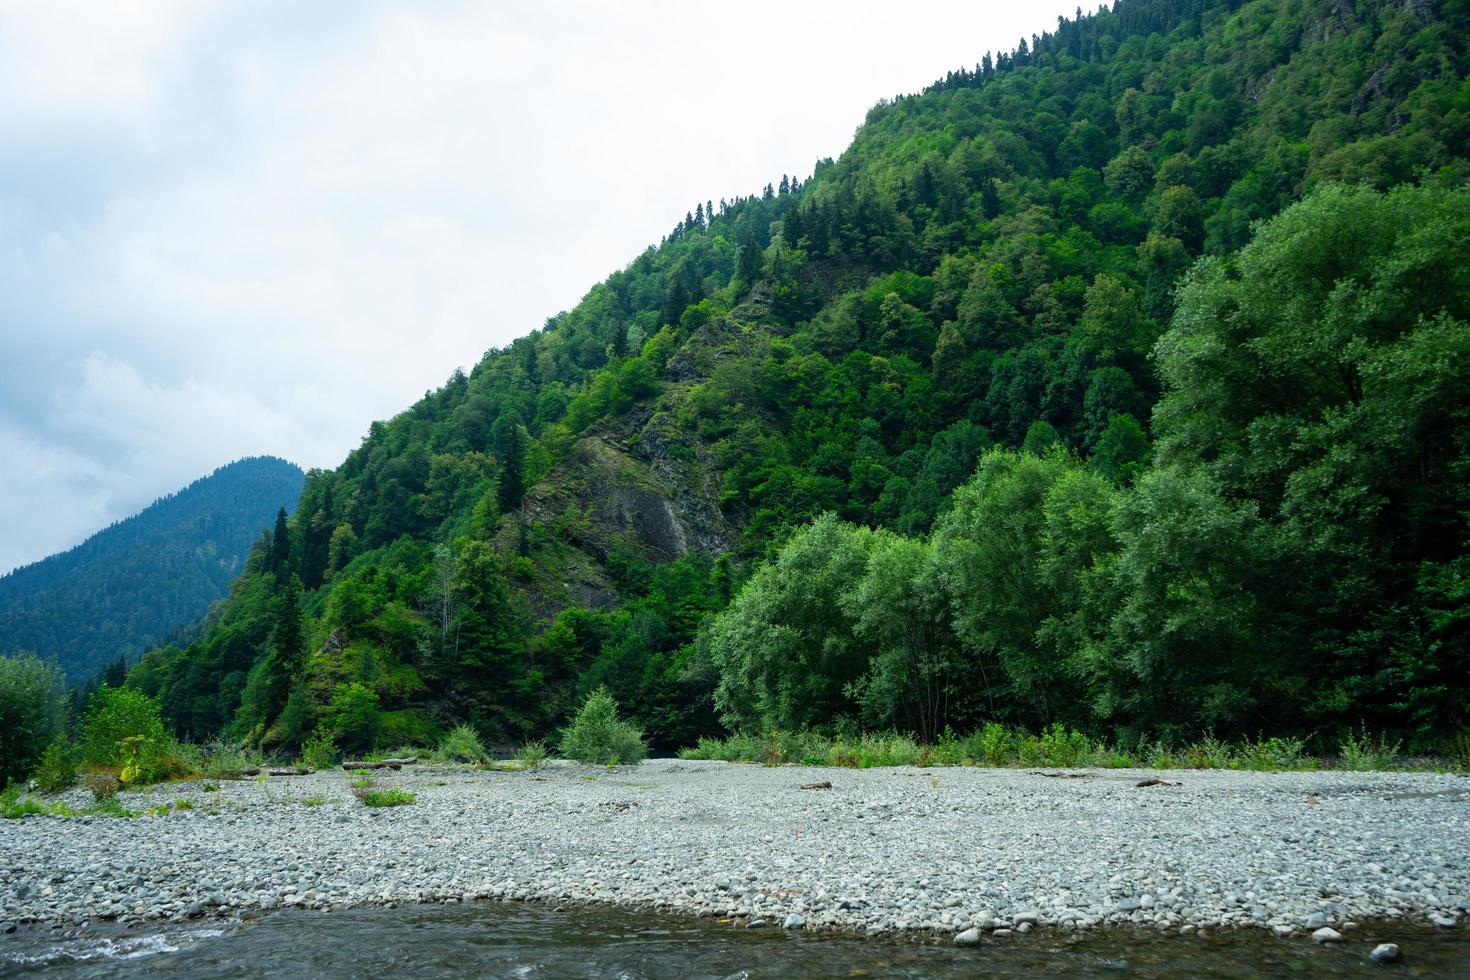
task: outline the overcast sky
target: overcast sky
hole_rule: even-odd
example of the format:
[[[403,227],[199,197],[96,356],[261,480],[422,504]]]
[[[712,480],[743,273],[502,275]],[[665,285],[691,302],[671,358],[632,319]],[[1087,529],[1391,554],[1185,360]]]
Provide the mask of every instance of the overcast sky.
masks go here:
[[[65,548],[228,461],[245,455],[276,454],[308,467],[334,467],[376,419],[389,417],[483,353],[539,326],[668,230],[697,201],[751,193],[785,173],[807,176],[818,157],[840,155],[869,106],[1054,25],[1076,2],[706,2],[268,2],[0,1],[0,572]]]

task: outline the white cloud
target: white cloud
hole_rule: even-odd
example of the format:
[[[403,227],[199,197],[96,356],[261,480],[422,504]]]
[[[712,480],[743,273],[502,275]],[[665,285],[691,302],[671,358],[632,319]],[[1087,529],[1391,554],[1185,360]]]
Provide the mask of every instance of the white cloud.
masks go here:
[[[0,425],[9,446],[25,446],[0,473],[0,501],[31,506],[0,518],[0,570],[56,549],[241,454],[270,451],[309,466],[334,466],[374,419],[389,416],[483,352],[534,329],[671,227],[697,201],[754,192],[783,173],[806,175],[817,157],[839,155],[872,102],[922,85],[1071,13],[1068,4],[944,3],[611,2],[386,4],[0,2],[0,130],[14,135],[0,146]]]

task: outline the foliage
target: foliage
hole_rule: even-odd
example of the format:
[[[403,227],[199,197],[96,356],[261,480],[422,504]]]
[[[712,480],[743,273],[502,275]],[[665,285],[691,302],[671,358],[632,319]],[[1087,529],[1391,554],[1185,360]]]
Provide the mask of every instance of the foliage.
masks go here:
[[[360,788],[354,787],[353,792],[354,796],[366,807],[375,808],[384,808],[412,804],[415,800],[415,793],[397,788],[386,789]]]
[[[165,731],[158,701],[134,689],[102,687],[92,698],[82,722],[78,747],[82,762],[87,766],[106,767],[122,766],[130,762],[141,767],[149,775],[137,781],[148,782],[162,774],[165,764],[163,756],[172,748],[172,741]]]
[[[382,727],[378,695],[358,682],[349,684],[337,684],[331,701],[322,715],[322,728],[345,752],[366,752],[374,747]]]
[[[1434,750],[1467,723],[1467,431],[1465,275],[1466,77],[1470,8],[1364,0],[1334,8],[1256,0],[1124,0],[872,110],[844,154],[749,198],[699,204],[659,243],[589,290],[581,302],[371,429],[337,469],[310,473],[295,512],[253,550],[229,597],[196,639],[148,652],[128,681],[159,696],[178,736],[290,747],[355,704],[358,744],[390,736],[424,742],[461,723],[496,741],[523,742],[556,730],[590,692],[604,686],[656,746],[688,745],[715,734],[848,728],[896,732],[938,755],[943,730],[1072,731],[1119,745],[1191,746],[1214,730],[1233,743],[1264,730],[1329,746],[1358,723]]]
[[[485,761],[487,754],[479,735],[472,726],[463,723],[452,730],[439,745],[439,755],[448,760],[467,763],[477,763]]]
[[[313,770],[323,770],[331,768],[336,762],[340,755],[334,738],[327,732],[319,731],[302,743],[300,757],[302,765]]]
[[[31,775],[31,780],[39,791],[49,793],[59,793],[76,785],[78,761],[76,754],[68,738],[64,735],[58,737],[46,748]]]
[[[59,663],[71,682],[80,684],[97,675],[105,665],[121,657],[135,662],[144,651],[191,625],[229,591],[230,583],[244,567],[245,557],[281,504],[293,505],[303,485],[303,471],[282,459],[260,457],[238,460],[160,500],[139,513],[102,530],[77,547],[0,576],[0,654],[30,649]]]
[[[1389,742],[1386,738],[1371,736],[1365,726],[1356,732],[1350,730],[1343,738],[1339,746],[1341,768],[1356,771],[1382,770],[1391,768],[1402,744],[1399,740]]]
[[[0,787],[21,779],[29,773],[66,725],[67,709],[61,673],[54,663],[43,660],[34,654],[0,657]]]
[[[518,768],[525,770],[538,770],[545,764],[548,754],[548,750],[545,742],[541,740],[534,740],[524,743],[518,748],[515,758]]]
[[[647,751],[641,732],[635,727],[619,718],[617,702],[605,688],[598,688],[589,695],[571,723],[559,732],[559,748],[563,756],[586,764],[597,765],[635,765],[642,761]]]

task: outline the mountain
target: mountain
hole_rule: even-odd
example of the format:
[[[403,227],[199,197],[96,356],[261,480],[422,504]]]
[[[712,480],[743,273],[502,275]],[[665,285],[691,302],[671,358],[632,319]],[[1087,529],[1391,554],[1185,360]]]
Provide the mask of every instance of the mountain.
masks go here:
[[[90,679],[105,665],[125,656],[130,661],[201,618],[242,570],[246,554],[283,507],[292,511],[306,477],[296,465],[273,457],[253,457],[234,462],[95,534],[79,546],[0,576],[0,654],[28,650],[57,660],[72,680]]]
[[[746,199],[698,202],[665,238],[563,312],[370,432],[337,470],[310,474],[285,544],[256,548],[217,619],[196,643],[148,653],[128,681],[159,697],[179,734],[292,744],[321,725],[345,744],[420,740],[461,719],[502,740],[545,733],[587,689],[606,683],[660,745],[763,724],[1074,724],[1131,739],[1205,731],[1311,733],[1365,722],[1436,738],[1465,719],[1465,458],[1458,346],[1464,336],[1460,265],[1470,150],[1469,7],[1429,0],[1124,0],[871,110],[844,154]],[[886,587],[859,588],[875,568],[894,576]],[[919,696],[952,709],[916,716]],[[947,565],[923,551],[943,539]]]

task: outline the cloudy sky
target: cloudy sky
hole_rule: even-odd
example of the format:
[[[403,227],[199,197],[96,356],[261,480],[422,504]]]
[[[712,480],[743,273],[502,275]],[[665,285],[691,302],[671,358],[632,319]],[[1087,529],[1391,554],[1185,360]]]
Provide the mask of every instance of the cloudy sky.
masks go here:
[[[333,467],[377,418],[387,418],[481,354],[537,327],[665,232],[697,201],[752,192],[785,173],[808,175],[816,158],[840,154],[869,106],[1053,25],[1076,1],[685,2],[386,2],[0,0],[0,564],[0,572],[55,552],[240,455],[277,454],[305,466]]]

